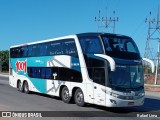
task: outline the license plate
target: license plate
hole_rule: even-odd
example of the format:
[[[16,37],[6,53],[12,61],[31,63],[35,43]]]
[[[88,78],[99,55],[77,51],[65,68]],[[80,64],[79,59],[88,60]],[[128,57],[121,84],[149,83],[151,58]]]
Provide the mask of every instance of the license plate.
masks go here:
[[[128,102],[128,105],[134,105],[134,102]]]

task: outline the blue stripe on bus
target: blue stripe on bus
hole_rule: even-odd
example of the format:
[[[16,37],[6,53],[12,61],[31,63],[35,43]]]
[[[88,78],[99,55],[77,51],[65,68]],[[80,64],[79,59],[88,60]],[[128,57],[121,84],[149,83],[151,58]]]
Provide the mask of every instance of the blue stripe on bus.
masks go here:
[[[23,62],[21,61],[26,61],[27,63],[26,69],[28,67],[47,67],[47,61],[53,59],[54,61],[54,57],[52,56],[43,56],[41,57],[36,57],[20,58],[11,58],[11,66],[15,73],[19,74],[17,75],[22,75],[28,78],[32,83],[37,90],[42,93],[46,93],[46,88],[47,80],[45,79],[34,78],[30,78],[27,73],[27,70],[26,73],[25,72],[20,70],[20,71],[17,72],[16,69],[16,62],[18,61]],[[71,66],[70,70],[71,69],[81,72],[80,67],[80,65],[79,58],[73,57],[71,57]]]
[[[42,93],[48,93],[46,92],[46,88],[47,80],[45,79],[33,78],[29,78],[32,83],[37,90]]]
[[[79,58],[73,57],[71,57],[71,69],[81,72],[80,65]]]

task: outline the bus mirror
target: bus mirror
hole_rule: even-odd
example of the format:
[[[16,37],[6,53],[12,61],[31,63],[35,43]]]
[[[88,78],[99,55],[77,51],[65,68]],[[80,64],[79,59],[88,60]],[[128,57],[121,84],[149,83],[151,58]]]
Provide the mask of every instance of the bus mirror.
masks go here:
[[[152,72],[153,74],[155,70],[154,62],[153,61],[146,58],[142,58],[142,60],[147,62],[150,63]]]
[[[115,62],[113,58],[107,55],[97,54],[93,54],[96,56],[106,59],[109,63],[111,71],[115,71]]]

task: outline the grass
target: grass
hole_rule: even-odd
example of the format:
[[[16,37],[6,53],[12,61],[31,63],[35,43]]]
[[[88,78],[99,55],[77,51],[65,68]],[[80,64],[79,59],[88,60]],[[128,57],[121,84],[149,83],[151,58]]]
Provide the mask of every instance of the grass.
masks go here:
[[[0,73],[1,74],[3,74],[8,75],[9,73],[9,71],[3,71],[1,72]]]

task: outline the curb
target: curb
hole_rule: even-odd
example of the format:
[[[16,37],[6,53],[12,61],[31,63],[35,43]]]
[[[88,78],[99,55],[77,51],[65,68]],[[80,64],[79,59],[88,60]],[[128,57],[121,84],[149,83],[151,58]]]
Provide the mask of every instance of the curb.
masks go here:
[[[156,85],[146,84],[143,86],[145,87],[145,91],[156,92],[160,92],[160,85]]]
[[[9,76],[10,75],[0,74],[0,76],[8,78]]]

